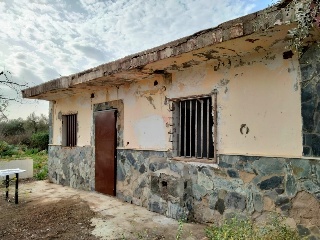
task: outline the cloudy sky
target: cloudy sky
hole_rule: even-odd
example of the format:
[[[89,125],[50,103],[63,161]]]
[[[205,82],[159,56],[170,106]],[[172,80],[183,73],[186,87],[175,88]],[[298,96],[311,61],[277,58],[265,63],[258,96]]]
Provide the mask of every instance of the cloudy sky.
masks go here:
[[[26,82],[30,87],[65,75],[69,75],[155,46],[192,34],[198,31],[215,26],[225,21],[263,9],[273,2],[272,0],[63,0],[0,0],[0,71],[7,70],[12,73],[11,79],[18,82]],[[8,118],[24,118],[33,112],[48,114],[48,103],[44,101],[37,101],[30,100],[20,104],[11,104],[8,109]],[[13,94],[5,87],[0,85],[0,94]]]

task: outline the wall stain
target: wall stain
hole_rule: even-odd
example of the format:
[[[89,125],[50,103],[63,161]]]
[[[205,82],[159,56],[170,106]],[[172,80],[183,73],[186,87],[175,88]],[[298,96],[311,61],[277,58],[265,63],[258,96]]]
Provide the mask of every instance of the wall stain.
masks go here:
[[[153,107],[155,110],[156,108],[154,103],[154,99],[150,96],[145,96],[145,97]]]

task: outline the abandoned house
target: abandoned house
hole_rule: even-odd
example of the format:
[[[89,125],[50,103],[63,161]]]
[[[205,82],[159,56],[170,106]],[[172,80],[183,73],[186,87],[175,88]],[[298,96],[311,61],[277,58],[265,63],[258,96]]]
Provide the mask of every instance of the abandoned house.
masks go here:
[[[23,97],[50,101],[50,137],[48,166],[50,182],[116,196],[121,199],[176,219],[184,218],[200,222],[213,222],[235,214],[250,215],[256,219],[271,211],[280,212],[304,234],[316,234],[320,229],[320,79],[320,49],[317,43],[319,37],[315,30],[306,41],[302,56],[288,48],[288,31],[296,27],[294,10],[287,8],[293,1],[286,1],[281,4],[222,24],[217,26],[145,51],[68,76],[59,78],[22,91]]]

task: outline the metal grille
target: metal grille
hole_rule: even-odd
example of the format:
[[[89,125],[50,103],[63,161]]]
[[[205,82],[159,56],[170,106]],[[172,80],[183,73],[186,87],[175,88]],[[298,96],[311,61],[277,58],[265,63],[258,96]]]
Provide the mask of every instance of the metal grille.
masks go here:
[[[212,103],[211,96],[207,98],[200,98],[185,100],[181,100],[179,103],[179,156],[187,157],[204,158],[214,158],[213,144],[212,131],[213,121],[211,112],[212,110]]]
[[[69,115],[64,115],[64,120],[63,124],[65,124],[65,128],[64,126],[65,132],[65,146],[67,146],[71,147],[76,146],[77,142],[77,114],[73,114]]]

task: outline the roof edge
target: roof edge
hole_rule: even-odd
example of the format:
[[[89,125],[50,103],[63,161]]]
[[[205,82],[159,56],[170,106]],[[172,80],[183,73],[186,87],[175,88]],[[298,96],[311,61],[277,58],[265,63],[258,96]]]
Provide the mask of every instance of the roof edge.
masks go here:
[[[22,90],[22,94],[23,98],[37,98],[38,95],[54,90],[65,89],[77,84],[112,75],[119,72],[142,68],[147,64],[151,63],[172,57],[175,57],[188,52],[202,48],[231,40],[237,38],[251,35],[251,34],[267,30],[276,25],[281,25],[293,22],[293,12],[284,12],[285,8],[294,0],[284,0],[283,2],[259,11],[222,23],[215,27],[199,31],[191,35],[163,44],[159,46],[124,57],[75,74],[58,78],[33,87]]]

